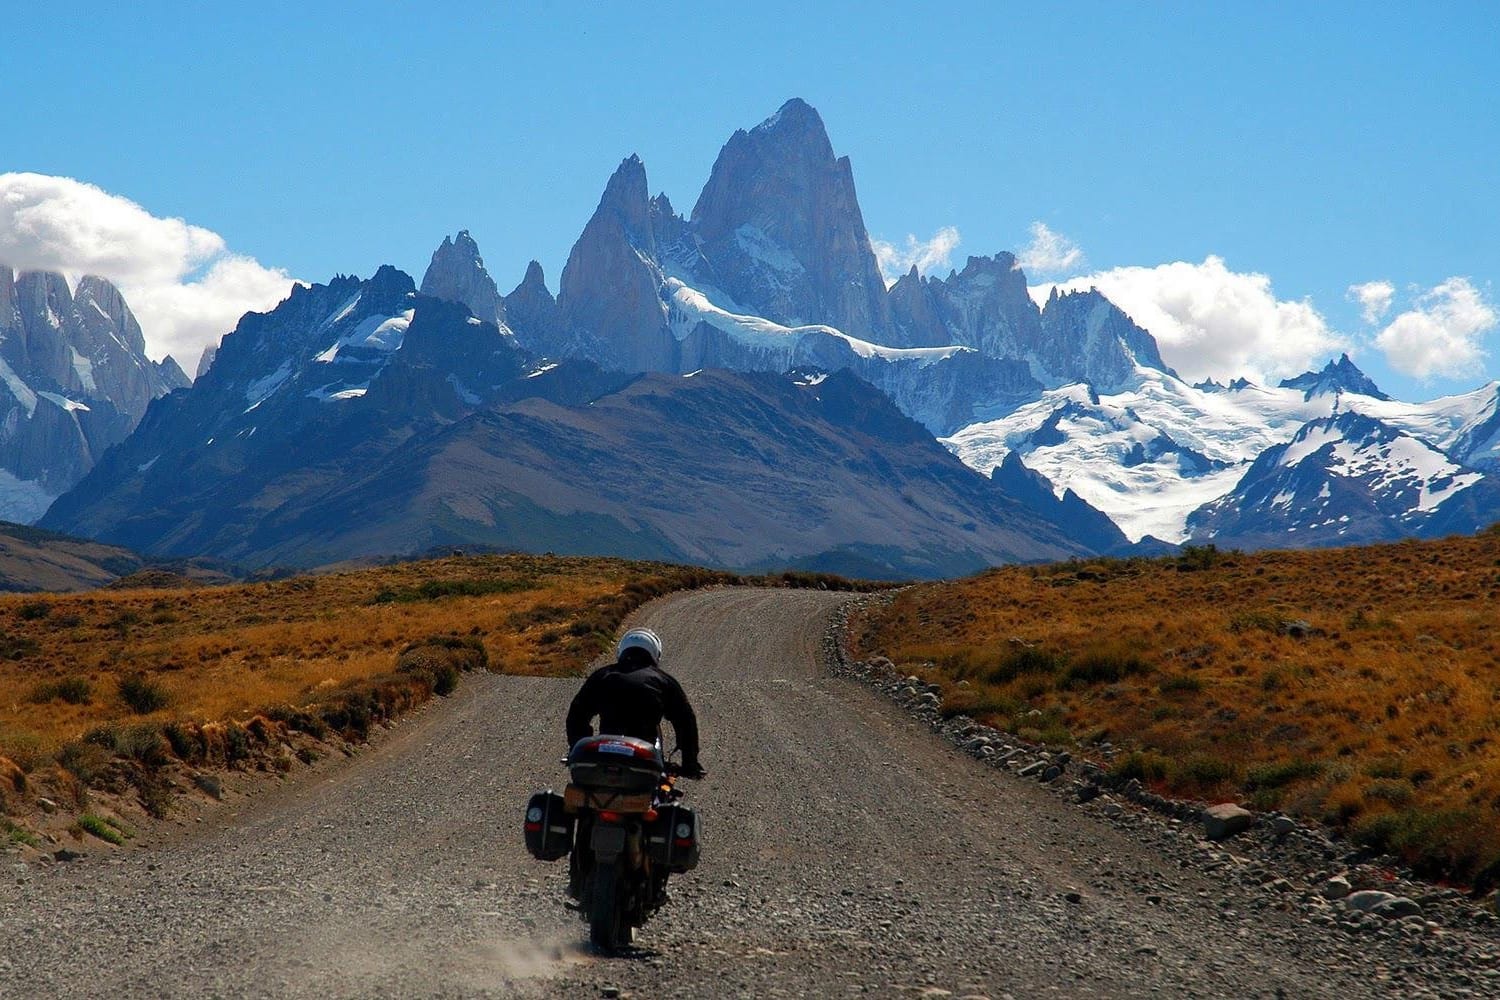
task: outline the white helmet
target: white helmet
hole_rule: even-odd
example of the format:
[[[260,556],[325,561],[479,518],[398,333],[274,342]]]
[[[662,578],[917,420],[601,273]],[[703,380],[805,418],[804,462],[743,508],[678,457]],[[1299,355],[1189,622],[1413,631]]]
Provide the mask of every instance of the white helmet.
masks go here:
[[[635,648],[644,650],[650,657],[653,663],[659,665],[661,660],[662,652],[662,642],[658,635],[650,629],[640,628],[629,630],[619,641],[616,651],[617,661],[629,649]]]

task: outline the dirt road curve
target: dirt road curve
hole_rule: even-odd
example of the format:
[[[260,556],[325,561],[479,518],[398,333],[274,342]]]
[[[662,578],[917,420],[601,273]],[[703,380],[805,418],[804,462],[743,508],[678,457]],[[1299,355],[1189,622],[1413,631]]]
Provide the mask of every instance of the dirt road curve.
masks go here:
[[[7,864],[0,877],[0,997],[157,997],[600,996],[608,986],[637,997],[921,995],[988,996],[1283,996],[1453,995],[1452,984],[1422,981],[1374,942],[1361,954],[1340,933],[1273,912],[1251,930],[1222,914],[1235,890],[1180,866],[1052,796],[958,754],[863,688],[822,674],[819,638],[839,596],[812,592],[723,590],[690,594],[654,605],[644,619],[664,636],[669,662],[699,706],[711,778],[689,790],[707,818],[705,862],[696,873],[673,881],[674,902],[640,934],[644,954],[622,961],[583,954],[585,928],[559,906],[565,866],[534,863],[520,846],[519,811],[529,790],[563,782],[561,719],[577,682],[497,677],[470,678],[456,697],[420,712],[351,763],[321,769],[172,844],[36,870]]]

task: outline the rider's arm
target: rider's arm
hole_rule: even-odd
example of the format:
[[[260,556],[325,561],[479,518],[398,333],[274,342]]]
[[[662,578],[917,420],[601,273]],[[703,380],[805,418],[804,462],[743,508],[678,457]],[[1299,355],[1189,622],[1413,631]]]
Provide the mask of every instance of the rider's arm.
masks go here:
[[[599,714],[600,708],[597,704],[599,688],[598,679],[600,673],[596,672],[588,678],[573,699],[566,718],[566,733],[570,749],[579,740],[593,735],[592,719]]]
[[[686,770],[695,770],[699,765],[699,736],[695,714],[680,684],[668,674],[668,682],[664,704],[664,714],[673,727],[679,747],[683,754],[683,765]]]

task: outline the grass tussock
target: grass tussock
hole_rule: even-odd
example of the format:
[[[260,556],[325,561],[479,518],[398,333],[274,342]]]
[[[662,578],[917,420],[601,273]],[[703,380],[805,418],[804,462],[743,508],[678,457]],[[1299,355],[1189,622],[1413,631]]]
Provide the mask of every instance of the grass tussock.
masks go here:
[[[1243,554],[1200,545],[1165,559],[1096,560],[998,569],[969,579],[910,588],[851,623],[855,654],[889,656],[903,671],[943,685],[945,709],[1062,744],[1107,740],[1124,749],[1112,767],[1164,793],[1241,799],[1261,809],[1283,809],[1334,824],[1367,845],[1394,853],[1427,874],[1483,885],[1500,884],[1500,841],[1489,834],[1500,824],[1500,630],[1500,531],[1473,537],[1326,551]]]

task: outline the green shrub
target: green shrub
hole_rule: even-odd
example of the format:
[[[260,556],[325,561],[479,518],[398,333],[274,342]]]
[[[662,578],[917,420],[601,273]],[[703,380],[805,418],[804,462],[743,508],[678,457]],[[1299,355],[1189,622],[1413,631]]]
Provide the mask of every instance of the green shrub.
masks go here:
[[[32,601],[20,605],[17,610],[18,617],[22,620],[31,621],[46,619],[51,613],[52,609],[51,605],[44,601]]]
[[[1052,652],[1036,647],[1027,647],[1023,646],[1011,650],[995,665],[988,670],[983,679],[992,684],[1001,684],[1010,682],[1021,676],[1055,674],[1061,667],[1062,659]]]
[[[148,714],[166,707],[170,701],[170,696],[163,685],[142,673],[138,672],[121,677],[118,683],[119,698],[136,714]]]
[[[43,704],[56,700],[75,705],[84,705],[90,702],[92,694],[92,686],[86,678],[76,676],[59,680],[39,683],[32,691],[30,697],[32,703]]]
[[[1414,796],[1414,790],[1410,783],[1403,779],[1380,779],[1371,783],[1365,791],[1368,798],[1384,801],[1398,807],[1408,805]]]
[[[0,816],[0,843],[12,846],[23,845],[33,847],[39,847],[41,842],[39,838],[33,833],[16,825],[8,819]]]
[[[1246,776],[1246,786],[1250,791],[1277,789],[1298,781],[1315,778],[1321,775],[1326,767],[1320,762],[1297,759],[1290,761],[1256,766],[1249,769]]]
[[[1172,776],[1177,783],[1206,790],[1215,788],[1236,780],[1240,771],[1232,762],[1204,754],[1195,754],[1177,763],[1171,768]]]
[[[1135,779],[1145,783],[1165,781],[1170,771],[1171,761],[1162,755],[1147,751],[1134,751],[1114,762],[1109,773],[1119,780]]]
[[[1204,545],[1187,545],[1183,547],[1176,561],[1177,571],[1186,572],[1208,570],[1221,563],[1225,555],[1220,552],[1214,544]]]
[[[94,814],[84,814],[78,818],[78,826],[90,834],[113,845],[119,846],[124,844],[125,838],[122,832],[103,818]]]
[[[1201,692],[1203,684],[1199,678],[1191,675],[1179,674],[1164,679],[1159,686],[1159,692],[1165,695],[1178,694],[1191,694]]]
[[[439,635],[430,637],[407,646],[398,657],[397,672],[423,677],[436,695],[446,696],[456,689],[460,673],[488,669],[488,656],[481,638],[469,636]]]
[[[1151,669],[1149,664],[1134,651],[1123,645],[1113,644],[1092,647],[1079,654],[1068,662],[1063,675],[1064,683],[1082,685],[1117,682],[1128,676],[1147,673]]]
[[[1500,843],[1494,838],[1492,827],[1479,812],[1467,809],[1439,810],[1417,808],[1378,813],[1362,817],[1353,824],[1350,835],[1361,845],[1400,857],[1421,877],[1432,879],[1459,879],[1482,891],[1493,887],[1500,879]]]
[[[73,774],[83,785],[90,785],[100,777],[109,764],[113,753],[113,744],[107,749],[100,744],[86,739],[67,742],[56,753],[57,764]]]

